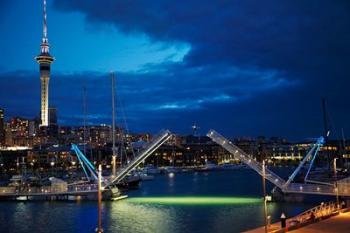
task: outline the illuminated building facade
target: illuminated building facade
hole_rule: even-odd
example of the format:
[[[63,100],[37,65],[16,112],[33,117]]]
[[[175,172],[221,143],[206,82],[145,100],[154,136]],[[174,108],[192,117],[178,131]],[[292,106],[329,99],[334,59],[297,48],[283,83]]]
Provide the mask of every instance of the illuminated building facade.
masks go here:
[[[6,145],[5,144],[5,136],[4,121],[4,110],[2,109],[0,109],[0,146]]]

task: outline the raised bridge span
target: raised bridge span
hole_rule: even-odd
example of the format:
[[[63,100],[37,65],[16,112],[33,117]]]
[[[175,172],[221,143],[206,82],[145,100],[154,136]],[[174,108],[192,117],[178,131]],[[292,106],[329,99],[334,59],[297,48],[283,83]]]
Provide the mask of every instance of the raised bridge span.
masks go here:
[[[301,166],[299,166],[293,173],[287,181],[282,178],[267,168],[265,170],[265,178],[282,190],[282,192],[287,193],[315,194],[322,195],[331,195],[350,196],[350,177],[337,182],[338,190],[334,184],[329,185],[323,184],[297,183],[291,182]],[[97,192],[97,184],[70,184],[64,191],[50,187],[43,187],[36,189],[15,190],[11,187],[0,188],[0,197],[43,196],[76,195],[83,195]],[[143,160],[149,156],[172,136],[171,132],[167,130],[163,131],[150,142],[144,146],[143,150],[138,153],[136,157],[125,166],[120,169],[116,176],[104,177],[103,184],[103,189],[108,189],[123,179],[129,172],[140,164]],[[247,165],[261,175],[262,175],[262,164],[255,160],[254,160],[252,156],[242,150],[220,134],[213,130],[210,130],[207,135],[209,137],[224,148],[238,159]],[[302,163],[311,158],[311,154],[317,152],[322,142],[317,141],[303,160]],[[78,147],[74,147],[76,153],[80,155],[79,158],[85,160],[83,155]],[[91,166],[91,173],[97,172]],[[92,164],[88,164],[87,169]]]
[[[105,188],[117,183],[121,181],[129,172],[135,168],[150,155],[163,144],[172,136],[172,133],[168,130],[164,130],[166,131],[163,131],[157,136],[148,144],[144,148],[137,156],[124,167],[121,168],[117,173],[115,177],[111,176],[104,180],[104,186]]]
[[[56,186],[48,186],[37,188],[24,188],[19,190],[14,187],[0,187],[0,198],[11,198],[24,197],[39,196],[49,197],[52,196],[79,196],[92,194],[96,194],[98,190],[98,186],[96,182],[91,184],[69,184],[63,187],[59,184]],[[129,172],[135,168],[145,159],[149,156],[164,143],[171,138],[172,134],[169,130],[162,131],[141,149],[134,159],[129,162],[123,167],[122,166],[116,175],[117,176],[103,177],[103,182],[102,184],[103,190],[107,190],[112,187],[123,179]],[[90,178],[93,180],[97,180],[97,172],[94,166],[85,156],[76,145],[72,144],[72,150],[76,153],[80,163],[86,175],[90,172],[91,174]]]
[[[346,179],[341,180],[337,182],[337,189],[335,183],[330,185],[324,184],[298,183],[292,183],[293,179],[303,164],[300,164],[287,181],[282,178],[267,168],[265,168],[265,178],[269,181],[276,186],[281,189],[282,192],[287,193],[315,194],[320,195],[329,195],[350,196],[350,177]],[[220,145],[235,157],[248,166],[254,170],[262,176],[263,174],[263,165],[259,162],[255,160],[252,156],[245,152],[235,145],[229,140],[214,130],[210,130],[206,135],[210,138],[215,142]],[[309,152],[305,157],[302,162],[306,162],[307,159],[310,158],[313,153],[317,153],[318,149],[322,144],[322,140],[318,140],[313,146]]]

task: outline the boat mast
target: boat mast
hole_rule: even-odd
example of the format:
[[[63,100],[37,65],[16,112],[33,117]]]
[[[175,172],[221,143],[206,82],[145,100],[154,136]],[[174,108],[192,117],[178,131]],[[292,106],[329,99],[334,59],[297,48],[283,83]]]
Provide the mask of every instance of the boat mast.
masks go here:
[[[83,147],[84,155],[86,155],[86,142],[87,144],[86,135],[87,137],[86,132],[86,123],[87,107],[86,99],[87,95],[86,97],[87,92],[85,84],[83,86]]]
[[[344,129],[342,128],[341,127],[342,139],[341,148],[342,148],[340,156],[340,160],[341,159],[343,163],[343,167],[344,165],[347,166],[348,162],[348,161],[347,157],[344,156],[346,152],[346,142],[344,133]]]
[[[325,143],[323,144],[327,145],[328,141],[329,133],[328,119],[327,115],[326,102],[325,98],[322,98],[322,107],[323,115],[324,131],[324,135]],[[327,165],[329,172],[331,167],[330,164],[330,156],[328,152],[326,157],[327,159]]]
[[[322,106],[323,116],[324,130],[324,134],[325,142],[327,142],[329,134],[328,119],[327,115],[326,102],[325,98],[322,98]]]
[[[112,154],[113,152],[112,159],[112,175],[115,176],[116,176],[116,155],[115,138],[115,76],[114,72],[111,72],[112,91]]]

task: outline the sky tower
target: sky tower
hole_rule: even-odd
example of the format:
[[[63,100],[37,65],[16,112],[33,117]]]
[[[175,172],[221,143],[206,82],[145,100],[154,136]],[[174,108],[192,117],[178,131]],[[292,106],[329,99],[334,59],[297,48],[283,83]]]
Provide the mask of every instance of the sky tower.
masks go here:
[[[49,50],[49,46],[47,34],[47,23],[46,4],[46,0],[43,0],[43,35],[40,54],[35,58],[36,60],[39,64],[40,69],[41,91],[41,126],[49,126],[48,114],[49,88],[50,72],[50,68],[51,64],[54,60],[54,58],[50,55]]]

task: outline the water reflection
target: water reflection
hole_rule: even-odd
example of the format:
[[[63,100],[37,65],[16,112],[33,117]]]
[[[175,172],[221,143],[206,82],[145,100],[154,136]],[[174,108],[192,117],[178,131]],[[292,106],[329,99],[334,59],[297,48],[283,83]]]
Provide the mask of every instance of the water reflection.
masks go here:
[[[252,218],[253,223],[258,224],[262,223],[261,212],[262,214],[262,200],[259,198],[235,197],[208,197],[184,196],[182,197],[134,197],[118,202],[106,203],[105,207],[108,218],[104,224],[107,228],[108,232],[138,232],[142,233],[155,232],[183,233],[204,232],[236,232],[232,229],[246,229],[250,224],[246,221]]]
[[[109,214],[107,224],[108,228],[108,232],[146,232],[144,233],[153,232],[180,232],[177,226],[179,223],[176,219],[177,214],[174,209],[170,208],[163,208],[159,206],[134,204],[126,200],[126,201],[113,202],[109,204],[108,209]]]
[[[128,192],[130,198],[117,202],[103,202],[103,225],[105,232],[132,233],[192,233],[215,232],[225,233],[240,232],[263,224],[263,208],[261,196],[261,179],[255,172],[242,170],[244,171],[220,172],[207,174],[201,173],[180,173],[171,178],[167,176],[158,176],[151,182],[142,183],[140,189]],[[37,233],[56,232],[65,232],[69,233],[82,232],[93,232],[97,224],[97,202],[82,202],[0,202],[0,232],[22,233],[33,232]],[[313,205],[289,203],[269,203],[268,208],[273,220],[277,220],[283,211],[288,217],[299,213]]]

